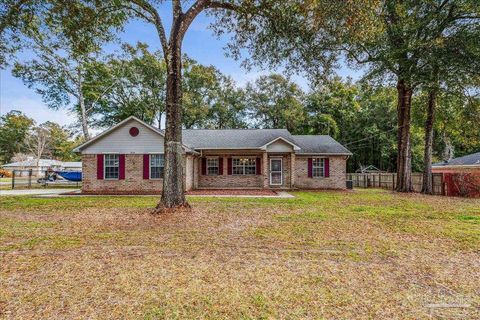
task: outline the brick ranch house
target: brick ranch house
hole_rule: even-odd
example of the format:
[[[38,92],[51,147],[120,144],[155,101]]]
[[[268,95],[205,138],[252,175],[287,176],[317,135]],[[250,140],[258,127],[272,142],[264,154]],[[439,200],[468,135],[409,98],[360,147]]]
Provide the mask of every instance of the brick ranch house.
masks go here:
[[[240,129],[212,130],[195,129],[183,131],[184,169],[185,190],[203,189],[346,189],[346,162],[351,153],[331,137],[323,135],[292,135],[286,129]],[[77,147],[74,151],[81,153],[83,166],[83,185],[82,189],[83,193],[118,194],[155,194],[161,192],[163,183],[164,149],[164,139],[163,132],[132,116]]]
[[[448,161],[433,164],[432,169],[432,173],[438,173],[442,174],[442,179],[444,182],[444,191],[447,196],[459,196],[480,197],[480,152],[475,153],[452,159]]]

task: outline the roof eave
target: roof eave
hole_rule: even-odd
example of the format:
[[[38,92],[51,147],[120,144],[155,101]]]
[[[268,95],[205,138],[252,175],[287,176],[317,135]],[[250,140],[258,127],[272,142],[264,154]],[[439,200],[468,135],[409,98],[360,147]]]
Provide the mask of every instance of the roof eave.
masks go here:
[[[332,152],[326,153],[319,153],[309,152],[307,153],[296,153],[296,155],[308,155],[306,156],[313,155],[328,155],[345,156],[351,156],[354,154],[350,153],[336,153]]]
[[[480,168],[480,164],[458,164],[456,165],[454,164],[450,165],[432,165],[432,168],[478,168],[476,167]]]
[[[208,148],[193,148],[196,150],[262,150],[261,147],[240,147],[236,148],[226,147],[220,147],[212,148],[214,147],[210,147]]]

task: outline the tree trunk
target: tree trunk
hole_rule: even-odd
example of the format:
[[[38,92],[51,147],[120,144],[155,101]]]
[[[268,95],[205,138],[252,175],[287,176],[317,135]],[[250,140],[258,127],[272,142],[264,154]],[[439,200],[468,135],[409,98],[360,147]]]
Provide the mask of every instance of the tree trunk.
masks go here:
[[[156,209],[160,212],[166,209],[173,209],[183,207],[189,207],[184,194],[183,163],[182,136],[182,88],[181,73],[182,69],[181,54],[181,40],[177,37],[173,37],[167,55],[167,77],[166,100],[166,120],[164,152],[165,152],[165,160],[163,190],[161,200]]]
[[[81,117],[82,128],[83,134],[86,140],[89,140],[90,138],[88,127],[87,117],[86,110],[85,102],[83,96],[83,81],[81,71],[79,66],[77,69],[77,84],[78,98],[78,102],[80,107]]]
[[[158,120],[158,129],[161,130],[162,128],[161,122],[162,118],[162,114],[164,113],[160,112],[159,111]]]
[[[436,105],[437,93],[434,89],[429,94],[428,106],[427,111],[427,116],[425,124],[425,139],[424,162],[423,178],[422,189],[422,193],[429,194],[433,194],[432,168],[432,156],[433,134],[433,126],[434,122]]]
[[[397,84],[398,101],[397,104],[398,126],[397,139],[397,182],[396,191],[401,192],[412,192],[411,171],[411,148],[410,133],[411,111],[411,100],[413,91],[411,87],[406,84],[404,80],[399,80]]]

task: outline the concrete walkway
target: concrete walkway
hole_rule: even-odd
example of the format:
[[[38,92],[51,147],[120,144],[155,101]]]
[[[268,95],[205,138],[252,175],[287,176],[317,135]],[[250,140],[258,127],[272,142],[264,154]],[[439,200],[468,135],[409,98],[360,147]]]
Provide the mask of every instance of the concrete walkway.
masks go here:
[[[52,189],[47,188],[43,189],[22,189],[4,190],[0,190],[0,196],[9,196],[28,195],[57,195],[63,193],[70,192],[74,192],[78,190],[76,189]]]

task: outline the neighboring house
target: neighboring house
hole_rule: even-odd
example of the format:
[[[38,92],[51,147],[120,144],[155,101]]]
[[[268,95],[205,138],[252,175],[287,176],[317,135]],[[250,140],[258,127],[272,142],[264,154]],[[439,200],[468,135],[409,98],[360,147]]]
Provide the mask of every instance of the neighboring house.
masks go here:
[[[448,161],[432,164],[432,173],[441,173],[445,186],[445,193],[450,196],[455,196],[459,195],[464,196],[480,196],[480,152],[479,152],[457,158]]]
[[[379,169],[373,165],[370,165],[366,166],[360,165],[360,168],[355,171],[357,173],[384,173],[386,172]]]
[[[480,173],[480,152],[475,153],[471,154],[465,156],[452,159],[447,161],[436,163],[432,165],[432,172],[447,172],[470,171],[475,171]]]
[[[82,162],[62,162],[62,169],[66,171],[82,171]]]
[[[37,160],[32,157],[30,157],[23,161],[16,162],[3,165],[1,167],[6,170],[10,172],[17,171],[16,174],[18,176],[29,176],[29,170],[32,170],[32,176],[41,176],[45,175],[45,172],[50,168],[54,170],[60,170],[62,167],[62,162],[60,161],[48,159],[41,159]]]
[[[286,129],[243,129],[209,130],[193,130],[183,130],[184,170],[184,181],[186,190],[209,188],[218,189],[230,188],[247,189],[269,188],[274,189],[346,189],[346,162],[351,153],[331,137],[322,135],[291,135]],[[132,116],[81,145],[74,150],[82,153],[83,175],[83,193],[160,193],[163,185],[164,155],[164,137],[163,132]]]

